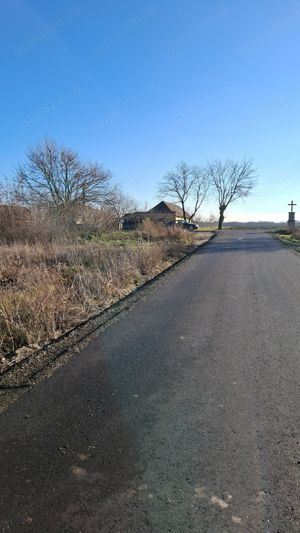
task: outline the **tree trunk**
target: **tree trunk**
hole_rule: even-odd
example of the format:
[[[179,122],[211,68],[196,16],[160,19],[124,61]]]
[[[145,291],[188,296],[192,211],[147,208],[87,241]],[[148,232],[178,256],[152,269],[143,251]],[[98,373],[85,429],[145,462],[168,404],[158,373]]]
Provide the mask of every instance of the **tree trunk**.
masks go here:
[[[221,230],[222,228],[222,227],[224,220],[225,216],[224,218],[224,209],[221,209],[220,207],[220,212],[218,224],[218,230]]]

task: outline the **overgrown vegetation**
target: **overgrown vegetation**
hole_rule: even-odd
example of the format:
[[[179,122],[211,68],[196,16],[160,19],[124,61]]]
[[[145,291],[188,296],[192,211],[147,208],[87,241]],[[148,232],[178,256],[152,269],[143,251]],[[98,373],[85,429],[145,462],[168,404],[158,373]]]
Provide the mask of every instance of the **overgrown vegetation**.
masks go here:
[[[54,238],[52,233],[47,237],[47,229],[40,225],[40,232],[37,236],[35,224],[31,234],[27,226],[26,238],[9,239],[0,246],[0,353],[2,358],[6,358],[18,351],[40,346],[48,340],[55,338],[96,311],[103,309],[160,271],[187,251],[187,247],[195,240],[195,236],[178,228],[165,228],[147,219],[138,231],[132,232],[115,231],[95,233],[89,240],[78,231],[71,240],[69,231]]]
[[[283,229],[276,231],[277,236],[287,245],[293,248],[295,251],[300,252],[300,229],[296,228],[294,232],[291,232],[291,231],[287,229]]]

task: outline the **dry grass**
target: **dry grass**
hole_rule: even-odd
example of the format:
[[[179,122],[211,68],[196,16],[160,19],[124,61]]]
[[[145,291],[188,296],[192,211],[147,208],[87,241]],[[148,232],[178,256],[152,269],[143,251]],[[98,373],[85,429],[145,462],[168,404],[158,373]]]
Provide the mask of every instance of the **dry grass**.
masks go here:
[[[292,235],[293,239],[300,241],[300,230],[299,228],[295,230]]]
[[[171,230],[152,224],[137,232],[135,245],[115,245],[111,241],[108,245],[102,242],[80,243],[37,243],[25,244],[19,243],[3,244],[0,248],[0,357],[8,357],[24,346],[40,346],[47,340],[55,338],[97,310],[103,309],[164,268],[174,257],[178,257],[184,252],[186,235],[180,229]]]
[[[138,235],[142,236],[142,238],[154,241],[164,240],[166,239],[172,241],[182,241],[185,239],[187,239],[189,234],[185,233],[180,227],[175,225],[171,226],[164,226],[155,222],[150,219],[145,219],[137,232]]]

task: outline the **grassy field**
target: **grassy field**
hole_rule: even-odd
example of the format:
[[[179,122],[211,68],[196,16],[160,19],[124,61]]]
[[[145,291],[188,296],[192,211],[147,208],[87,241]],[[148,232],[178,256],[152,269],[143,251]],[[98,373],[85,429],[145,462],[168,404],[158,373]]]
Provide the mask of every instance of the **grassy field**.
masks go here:
[[[204,238],[208,235],[187,232],[176,228],[172,230],[150,224],[139,231],[133,232],[117,231],[70,243],[66,241],[47,243],[17,243],[0,245],[0,357],[3,362],[14,354],[38,348],[50,339],[54,339],[95,312],[107,307],[162,270],[186,253],[195,242]]]

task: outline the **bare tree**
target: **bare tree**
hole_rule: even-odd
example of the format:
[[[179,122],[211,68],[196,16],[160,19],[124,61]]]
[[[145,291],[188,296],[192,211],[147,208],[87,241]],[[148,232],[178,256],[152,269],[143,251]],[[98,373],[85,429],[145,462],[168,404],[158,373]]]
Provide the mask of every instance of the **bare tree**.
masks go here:
[[[193,220],[203,203],[210,189],[211,185],[208,175],[205,169],[201,167],[195,166],[191,169],[192,178],[191,197],[191,203],[193,200],[192,208],[189,220]]]
[[[185,162],[180,162],[174,169],[166,174],[159,184],[158,191],[160,196],[169,198],[181,206],[184,220],[192,220],[199,210],[208,193],[210,187],[210,183],[206,171],[200,167],[187,165]],[[188,208],[191,210],[190,215],[187,214]]]
[[[58,209],[89,205],[102,205],[109,193],[111,174],[97,164],[84,164],[80,159],[77,153],[52,141],[46,140],[43,144],[29,150],[27,154],[27,162],[18,168],[15,176],[17,197],[19,201],[30,206],[51,207]]]
[[[250,195],[255,184],[255,172],[252,161],[250,160],[235,161],[230,159],[224,161],[216,160],[208,163],[207,170],[209,177],[217,194],[219,206],[219,214],[218,229],[222,229],[225,216],[224,214],[229,204],[241,198],[245,198]]]
[[[14,188],[12,184],[6,179],[3,179],[0,183],[0,205],[2,204],[9,205],[13,204],[15,199],[14,196]]]
[[[120,229],[122,220],[125,214],[134,211],[138,211],[138,205],[136,201],[132,198],[123,192],[119,186],[115,185],[111,191],[111,194],[108,202],[107,203],[107,207],[114,218],[116,225]]]

